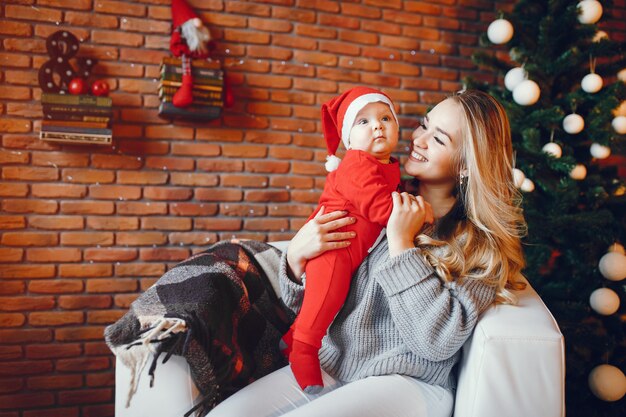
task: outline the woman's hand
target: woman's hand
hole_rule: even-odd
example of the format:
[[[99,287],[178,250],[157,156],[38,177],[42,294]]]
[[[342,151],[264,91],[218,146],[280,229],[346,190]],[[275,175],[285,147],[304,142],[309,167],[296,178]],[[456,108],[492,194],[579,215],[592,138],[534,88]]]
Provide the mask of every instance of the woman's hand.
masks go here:
[[[307,261],[329,250],[335,249],[344,248],[350,245],[349,239],[354,238],[356,234],[353,232],[333,232],[337,229],[356,222],[353,217],[346,217],[347,211],[335,211],[324,215],[325,208],[321,207],[316,216],[304,225],[289,243],[287,254],[288,265],[297,279],[304,273],[304,269]]]
[[[397,256],[405,250],[414,247],[414,238],[422,229],[425,223],[433,223],[434,219],[433,211],[431,205],[420,196],[417,197],[405,192],[401,193],[393,192],[392,194],[393,208],[387,224],[387,235],[390,257]]]

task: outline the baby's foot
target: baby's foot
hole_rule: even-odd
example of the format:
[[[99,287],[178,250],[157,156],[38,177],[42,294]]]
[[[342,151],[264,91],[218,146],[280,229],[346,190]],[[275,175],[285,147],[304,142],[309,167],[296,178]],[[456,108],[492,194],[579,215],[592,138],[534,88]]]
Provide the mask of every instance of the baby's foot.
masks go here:
[[[323,388],[323,383],[317,348],[313,346],[297,340],[293,340],[292,349],[289,359],[292,371],[296,380],[305,393],[310,394],[318,394]]]

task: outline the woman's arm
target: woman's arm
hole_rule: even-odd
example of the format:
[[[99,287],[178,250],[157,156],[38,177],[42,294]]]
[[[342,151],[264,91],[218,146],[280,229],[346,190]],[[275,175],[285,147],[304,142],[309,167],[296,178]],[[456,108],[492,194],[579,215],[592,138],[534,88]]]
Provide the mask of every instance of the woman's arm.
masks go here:
[[[324,215],[325,208],[321,207],[316,216],[305,224],[298,232],[290,242],[287,251],[287,260],[290,271],[295,279],[298,280],[304,272],[305,266],[308,260],[316,257],[329,250],[337,249],[346,247],[350,245],[350,239],[355,237],[355,232],[334,232],[334,230],[346,226],[355,222],[355,218],[351,217],[345,217],[348,213],[344,211],[335,211]]]
[[[482,282],[473,280],[463,280],[446,283],[438,276],[419,249],[415,248],[414,239],[425,223],[432,223],[434,218],[432,208],[421,196],[415,197],[406,193],[392,195],[394,207],[388,223],[387,233],[390,257],[374,268],[372,274],[387,296],[392,316],[401,335],[411,350],[428,360],[437,361],[448,359],[456,353],[471,334],[480,315],[495,299],[495,288]]]
[[[438,277],[434,270],[424,257],[419,249],[413,248],[383,262],[372,270],[372,275],[386,295],[393,320],[401,336],[411,351],[428,360],[435,361],[445,360],[456,354],[471,334],[478,320],[479,315],[495,300],[495,288],[483,282],[474,280],[463,280],[446,283]]]

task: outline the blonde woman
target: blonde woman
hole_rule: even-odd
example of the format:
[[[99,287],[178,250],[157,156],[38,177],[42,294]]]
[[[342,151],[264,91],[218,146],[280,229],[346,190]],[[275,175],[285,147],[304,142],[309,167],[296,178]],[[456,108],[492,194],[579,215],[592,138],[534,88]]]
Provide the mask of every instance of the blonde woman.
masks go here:
[[[282,368],[249,385],[217,406],[208,416],[214,417],[229,416],[350,417],[355,416],[446,417],[452,414],[455,382],[452,370],[460,357],[460,349],[472,332],[480,314],[493,302],[514,302],[514,278],[524,265],[520,242],[525,226],[512,176],[512,148],[508,120],[502,107],[492,96],[476,91],[465,91],[444,100],[432,109],[412,135],[412,148],[403,169],[417,181],[417,195],[393,193],[394,207],[387,226],[387,236],[361,264],[354,277],[346,302],[332,324],[320,350],[325,389],[317,395],[302,393],[288,367]],[[280,278],[282,299],[296,313],[302,303],[304,264],[325,251],[347,246],[353,236],[341,228],[354,220],[341,212],[321,213],[307,223],[292,240],[282,260]]]

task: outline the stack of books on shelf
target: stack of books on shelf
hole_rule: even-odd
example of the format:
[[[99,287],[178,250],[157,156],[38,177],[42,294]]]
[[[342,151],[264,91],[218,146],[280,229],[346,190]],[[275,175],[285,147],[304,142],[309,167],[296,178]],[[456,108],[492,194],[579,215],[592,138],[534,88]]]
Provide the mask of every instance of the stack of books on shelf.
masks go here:
[[[46,93],[42,93],[41,102],[42,102],[44,119],[43,118],[39,139],[47,141],[88,144],[108,145],[112,143],[112,132],[110,123],[112,118],[112,99],[108,97],[100,97],[88,95],[77,95]]]
[[[220,117],[223,106],[223,95],[224,77],[220,61],[216,60],[191,60],[191,73],[193,80],[193,86],[192,93],[193,101],[190,106],[182,108],[173,105],[172,98],[182,84],[182,77],[183,73],[181,59],[172,57],[165,57],[162,62],[160,69],[160,82],[158,88],[158,94],[161,101],[159,108],[159,116],[166,118],[183,118],[201,120],[210,120]]]

